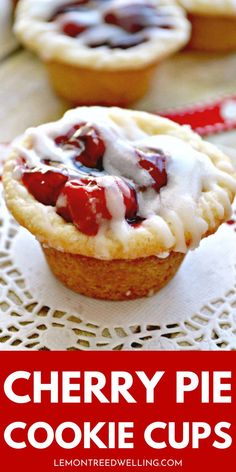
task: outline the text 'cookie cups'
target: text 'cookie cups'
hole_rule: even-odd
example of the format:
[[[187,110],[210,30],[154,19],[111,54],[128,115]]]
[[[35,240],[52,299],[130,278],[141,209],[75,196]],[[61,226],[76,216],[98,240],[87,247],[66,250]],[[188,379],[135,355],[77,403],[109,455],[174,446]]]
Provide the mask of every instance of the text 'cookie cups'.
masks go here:
[[[46,65],[53,86],[58,95],[75,104],[92,105],[97,104],[126,106],[142,97],[147,90],[159,62],[180,49],[186,44],[189,38],[190,25],[185,17],[182,9],[172,0],[99,0],[81,0],[77,1],[65,0],[22,0],[18,6],[16,18],[15,31],[21,42],[37,53]]]
[[[236,4],[234,0],[218,0],[217,2],[210,0],[179,0],[180,5],[185,8],[188,14],[188,18],[192,25],[192,33],[188,48],[201,51],[214,52],[228,52],[236,50]]]
[[[4,169],[3,180],[7,205],[17,221],[33,233],[41,244],[49,265],[56,276],[68,287],[82,294],[97,298],[116,300],[126,300],[151,295],[164,286],[175,274],[188,250],[196,248],[203,238],[215,232],[220,225],[230,217],[232,201],[236,191],[236,180],[230,160],[213,145],[205,142],[187,127],[182,127],[166,119],[143,112],[101,107],[81,107],[68,112],[58,121],[27,130],[21,140],[14,143]]]

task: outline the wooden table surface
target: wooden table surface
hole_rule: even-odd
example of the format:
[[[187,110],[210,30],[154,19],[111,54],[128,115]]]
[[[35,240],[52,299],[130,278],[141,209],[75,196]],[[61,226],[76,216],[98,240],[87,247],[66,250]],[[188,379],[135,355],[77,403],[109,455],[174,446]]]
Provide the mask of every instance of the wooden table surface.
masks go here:
[[[37,57],[21,48],[17,43],[12,32],[11,0],[0,0],[0,141],[7,141],[20,134],[28,127],[59,118],[68,106],[55,96],[48,83],[44,68]],[[220,55],[199,54],[186,52],[181,52],[159,66],[153,85],[148,94],[143,100],[136,104],[137,109],[155,111],[175,106],[198,102],[209,98],[236,93],[236,54]],[[236,144],[236,133],[230,133],[227,137],[231,144]]]

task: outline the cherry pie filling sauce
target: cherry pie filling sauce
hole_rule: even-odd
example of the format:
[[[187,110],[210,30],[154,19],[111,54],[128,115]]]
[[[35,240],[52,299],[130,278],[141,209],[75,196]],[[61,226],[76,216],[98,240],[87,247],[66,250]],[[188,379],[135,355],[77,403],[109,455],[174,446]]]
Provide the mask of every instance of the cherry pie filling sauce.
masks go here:
[[[56,212],[67,222],[73,223],[78,230],[88,236],[96,236],[101,226],[110,222],[114,218],[118,221],[126,220],[128,224],[134,228],[140,225],[144,219],[139,213],[138,193],[143,195],[150,190],[159,193],[168,183],[167,171],[168,157],[161,150],[151,148],[139,149],[134,146],[132,150],[132,159],[135,159],[135,165],[138,171],[144,171],[147,176],[148,184],[143,186],[126,177],[110,175],[104,168],[103,160],[106,149],[106,143],[102,137],[98,127],[85,122],[81,123],[70,128],[66,134],[54,137],[54,143],[57,148],[63,151],[70,151],[70,158],[64,162],[44,158],[40,160],[42,165],[31,167],[24,157],[20,158],[19,166],[22,182],[29,192],[38,202],[55,207]]]
[[[111,0],[78,0],[63,4],[59,8],[55,10],[49,21],[55,22],[61,32],[70,37],[75,38],[81,38],[86,45],[91,48],[106,46],[111,49],[119,48],[126,49],[142,44],[149,40],[149,35],[150,29],[166,29],[171,30],[174,26],[171,18],[167,12],[163,12],[162,8],[158,8],[152,2],[147,0],[143,2],[134,1],[121,4]]]

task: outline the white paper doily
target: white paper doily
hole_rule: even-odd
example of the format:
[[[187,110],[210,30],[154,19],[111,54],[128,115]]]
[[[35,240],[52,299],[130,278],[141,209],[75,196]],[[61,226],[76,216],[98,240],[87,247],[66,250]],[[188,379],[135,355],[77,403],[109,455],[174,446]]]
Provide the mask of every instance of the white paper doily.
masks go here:
[[[29,232],[19,226],[8,213],[1,194],[0,206],[0,349],[65,350],[86,350],[90,349],[137,350],[143,349],[164,350],[188,350],[192,349],[207,350],[232,350],[236,348],[236,223],[225,224],[218,230],[217,234],[203,241],[200,248],[188,255],[176,277],[160,292],[153,297],[136,301],[122,302],[106,302],[90,299],[74,293],[59,283],[49,271],[39,244]]]

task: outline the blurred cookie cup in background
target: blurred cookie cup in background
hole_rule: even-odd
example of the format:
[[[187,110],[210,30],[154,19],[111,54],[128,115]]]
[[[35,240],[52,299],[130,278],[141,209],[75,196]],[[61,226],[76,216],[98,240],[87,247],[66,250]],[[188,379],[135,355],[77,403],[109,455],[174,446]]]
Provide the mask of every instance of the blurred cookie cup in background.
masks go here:
[[[236,2],[233,0],[219,0],[215,1],[211,0],[178,0],[179,4],[186,9],[187,14],[192,26],[192,32],[190,41],[188,45],[189,49],[211,52],[225,52],[236,51]]]
[[[46,65],[51,82],[57,94],[73,104],[80,104],[92,105],[97,104],[126,106],[141,98],[148,89],[157,67],[160,62],[182,48],[189,40],[190,26],[181,7],[172,0],[81,0],[77,1],[63,0],[21,0],[17,10],[15,28],[16,34],[24,45],[37,53]]]

